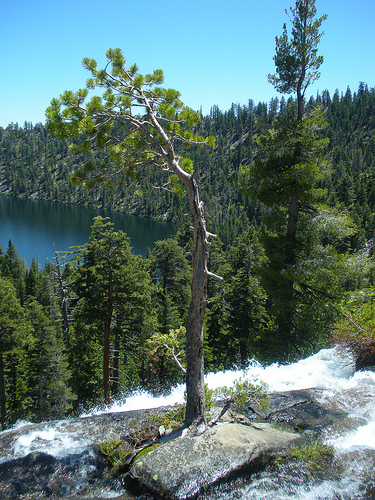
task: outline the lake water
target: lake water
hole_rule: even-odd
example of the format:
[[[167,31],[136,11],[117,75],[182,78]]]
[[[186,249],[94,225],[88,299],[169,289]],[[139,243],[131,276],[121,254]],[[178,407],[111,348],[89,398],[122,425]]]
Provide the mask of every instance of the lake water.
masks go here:
[[[90,235],[94,217],[98,216],[109,217],[116,231],[122,230],[130,237],[130,241],[134,254],[145,256],[148,247],[152,248],[155,241],[163,239],[173,235],[175,229],[171,223],[136,217],[118,212],[37,200],[15,198],[2,195],[0,199],[0,245],[5,253],[10,237],[18,253],[29,265],[34,257],[42,268],[47,259],[53,260],[54,254],[54,246],[57,251],[66,251],[72,246],[81,245],[88,241]]]

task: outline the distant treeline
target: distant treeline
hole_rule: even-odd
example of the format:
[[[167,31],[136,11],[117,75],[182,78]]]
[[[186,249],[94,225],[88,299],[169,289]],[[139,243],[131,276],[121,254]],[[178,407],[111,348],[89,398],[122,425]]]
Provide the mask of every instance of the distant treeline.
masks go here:
[[[154,187],[159,185],[158,173],[152,170],[143,171],[141,181],[127,180],[123,186],[110,189],[100,185],[90,191],[81,186],[71,185],[70,178],[74,166],[80,165],[85,159],[71,154],[66,143],[49,135],[42,124],[33,125],[26,121],[22,127],[12,123],[6,129],[0,128],[0,192],[19,197],[31,197],[67,203],[74,203],[119,210],[140,216],[177,221],[182,220],[187,210],[185,198],[179,198],[174,194]],[[234,104],[226,112],[213,105],[208,116],[203,117],[195,132],[204,136],[213,134],[216,138],[216,146],[214,150],[191,147],[184,155],[194,159],[194,170],[200,186],[201,196],[206,206],[206,216],[210,230],[218,233],[226,246],[238,235],[243,225],[251,221],[260,222],[264,211],[258,201],[248,198],[241,193],[238,183],[240,165],[251,162],[257,151],[256,138],[271,126],[276,116],[286,110],[288,101],[284,97],[271,99],[270,103],[254,103],[251,99],[246,105]],[[333,166],[332,174],[322,187],[327,190],[325,202],[348,210],[360,229],[351,242],[352,248],[358,248],[373,236],[375,224],[375,184],[374,167],[375,145],[375,89],[361,82],[355,94],[348,88],[345,93],[335,92],[332,97],[327,90],[310,99],[306,109],[319,104],[323,105],[329,126],[324,132],[330,139],[328,154]],[[102,159],[99,154],[90,153],[93,163],[100,163]]]

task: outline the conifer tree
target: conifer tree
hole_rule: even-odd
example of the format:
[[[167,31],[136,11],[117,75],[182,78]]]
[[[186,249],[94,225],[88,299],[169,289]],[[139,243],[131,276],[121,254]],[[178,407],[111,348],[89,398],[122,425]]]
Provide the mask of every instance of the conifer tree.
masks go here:
[[[207,231],[203,204],[200,199],[198,185],[194,177],[192,161],[176,153],[175,144],[213,144],[213,138],[204,139],[191,133],[191,129],[200,119],[200,114],[182,104],[179,91],[159,87],[163,80],[162,70],[156,70],[151,74],[141,75],[136,64],[126,68],[126,61],[120,49],[109,49],[106,54],[108,62],[104,69],[98,71],[96,61],[88,58],[83,60],[84,67],[93,75],[87,82],[87,88],[76,92],[66,91],[57,99],[53,99],[46,113],[48,130],[60,138],[69,138],[84,154],[95,148],[107,151],[110,161],[102,163],[98,169],[90,160],[80,169],[75,178],[77,182],[84,181],[89,187],[102,182],[108,185],[114,182],[123,183],[125,175],[140,179],[139,168],[160,169],[167,175],[163,187],[181,194],[187,192],[194,235],[192,297],[186,324],[187,384],[187,400],[186,425],[195,433],[206,428],[204,385],[203,329],[207,297],[207,283],[210,273],[207,268],[208,241],[213,235]],[[101,97],[97,95],[85,103],[90,91],[98,87],[105,90]]]
[[[26,272],[25,285],[25,295],[28,297],[35,297],[38,287],[38,267],[37,262],[33,258],[30,267]]]
[[[17,295],[21,302],[22,305],[25,293],[25,268],[24,263],[17,251],[15,246],[10,237],[9,239],[8,246],[6,251],[7,263],[10,274],[13,279],[13,283],[17,291]]]
[[[290,14],[286,11],[292,24],[291,39],[288,34],[286,24],[284,24],[282,36],[276,36],[276,53],[273,59],[276,67],[276,73],[268,76],[269,80],[279,92],[286,94],[295,93],[297,101],[297,118],[300,122],[303,116],[305,95],[307,87],[320,77],[319,69],[323,61],[323,56],[318,55],[318,45],[323,34],[319,31],[322,23],[328,17],[326,15],[316,18],[317,10],[315,4],[315,0],[296,0],[295,8],[290,8]]]
[[[154,281],[157,286],[157,291],[159,306],[159,318],[160,329],[163,334],[167,334],[170,328],[177,328],[186,322],[187,306],[189,298],[189,283],[192,279],[187,260],[182,249],[173,238],[169,238],[155,243],[155,248],[152,250],[150,258],[150,271]]]
[[[276,54],[274,58],[277,73],[269,76],[269,80],[279,92],[296,94],[296,101],[289,103],[285,113],[277,118],[273,128],[258,138],[260,150],[252,165],[242,167],[241,180],[244,190],[272,209],[268,222],[269,233],[266,239],[266,250],[269,260],[265,282],[277,316],[279,341],[282,348],[295,343],[293,336],[295,330],[296,292],[295,275],[289,271],[294,269],[298,259],[306,249],[308,243],[305,230],[314,213],[313,207],[324,193],[317,188],[317,183],[329,174],[329,164],[324,156],[329,140],[319,136],[320,132],[326,125],[322,110],[318,108],[305,113],[304,100],[307,87],[320,76],[318,70],[323,61],[323,57],[317,55],[317,49],[321,36],[319,29],[326,16],[316,18],[315,0],[296,0],[295,8],[291,8],[292,35],[290,39],[285,24],[282,36],[276,38]]]
[[[16,295],[15,289],[11,282],[5,278],[0,277],[0,410],[1,429],[4,429],[7,421],[7,395],[14,403],[18,400],[17,391],[17,365],[22,363],[23,353],[19,351],[24,346],[33,342],[30,333],[30,329],[25,320],[24,311]]]
[[[32,300],[25,306],[27,318],[33,329],[33,343],[28,350],[28,374],[27,381],[29,388],[29,411],[31,416],[40,420],[58,418],[63,417],[72,406],[72,402],[75,398],[68,385],[71,375],[69,370],[64,347],[61,337],[61,330],[56,320],[52,325],[42,306],[36,300]]]
[[[228,356],[232,363],[236,362],[237,366],[245,365],[256,353],[257,341],[264,331],[269,320],[266,310],[266,294],[264,289],[261,285],[255,269],[259,269],[265,260],[263,248],[258,239],[258,234],[254,227],[250,226],[235,242],[228,253],[228,260],[230,264],[230,270],[227,277],[226,298],[229,318],[228,325]]]
[[[144,332],[152,319],[150,279],[140,258],[132,255],[128,237],[121,231],[115,232],[110,221],[99,216],[94,218],[90,239],[86,244],[76,249],[76,259],[79,263],[75,276],[75,290],[78,300],[75,312],[77,322],[71,351],[73,374],[78,394],[86,384],[77,374],[85,377],[81,367],[83,362],[92,376],[91,386],[94,390],[90,398],[88,387],[82,392],[85,400],[93,399],[97,394],[98,371],[95,366],[87,366],[96,362],[98,350],[102,350],[102,377],[104,400],[107,405],[111,400],[111,374],[114,368],[110,360],[115,358],[112,347],[114,340],[114,332],[124,344],[124,337],[137,337],[136,341],[141,341]],[[91,344],[92,354],[79,352],[83,342]],[[117,382],[119,374],[117,365],[115,377]],[[118,355],[116,348],[115,360]]]

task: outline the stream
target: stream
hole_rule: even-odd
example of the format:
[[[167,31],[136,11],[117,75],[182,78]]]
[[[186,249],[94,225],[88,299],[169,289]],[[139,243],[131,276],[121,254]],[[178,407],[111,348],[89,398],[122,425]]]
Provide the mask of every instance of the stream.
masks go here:
[[[265,367],[253,360],[246,370],[220,372],[207,374],[206,381],[209,387],[231,386],[236,379],[247,379],[254,383],[262,381],[267,384],[269,392],[277,393],[286,391],[308,389],[313,393],[315,398],[327,408],[348,414],[348,424],[340,428],[325,428],[322,437],[325,443],[335,448],[335,466],[333,472],[312,475],[307,468],[299,468],[287,463],[277,468],[271,467],[248,478],[241,478],[214,488],[198,497],[203,500],[236,499],[272,500],[295,499],[315,500],[319,499],[336,500],[375,499],[375,371],[355,371],[353,358],[349,351],[333,348],[322,350],[316,354],[298,362],[286,365],[274,364]],[[30,500],[48,498],[103,499],[115,498],[130,499],[151,499],[150,495],[130,496],[119,480],[108,478],[104,461],[98,458],[97,447],[99,443],[113,437],[125,436],[137,420],[141,420],[153,409],[183,402],[184,386],[177,386],[168,396],[156,398],[146,393],[137,393],[106,408],[98,408],[77,418],[33,424],[19,421],[12,429],[0,433],[0,498]],[[17,482],[15,477],[21,469],[28,472]]]

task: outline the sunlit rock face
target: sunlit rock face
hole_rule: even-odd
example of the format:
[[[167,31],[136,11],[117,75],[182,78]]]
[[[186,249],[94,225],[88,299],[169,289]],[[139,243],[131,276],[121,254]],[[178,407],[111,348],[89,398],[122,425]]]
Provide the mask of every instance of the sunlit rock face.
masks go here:
[[[130,472],[132,479],[158,495],[168,498],[181,499],[190,498],[217,482],[245,472],[256,471],[265,466],[274,455],[294,444],[303,443],[304,439],[300,434],[282,431],[267,423],[259,423],[248,425],[233,423],[224,423],[213,427],[203,434],[195,437],[183,437],[167,443],[142,456],[133,464]]]

